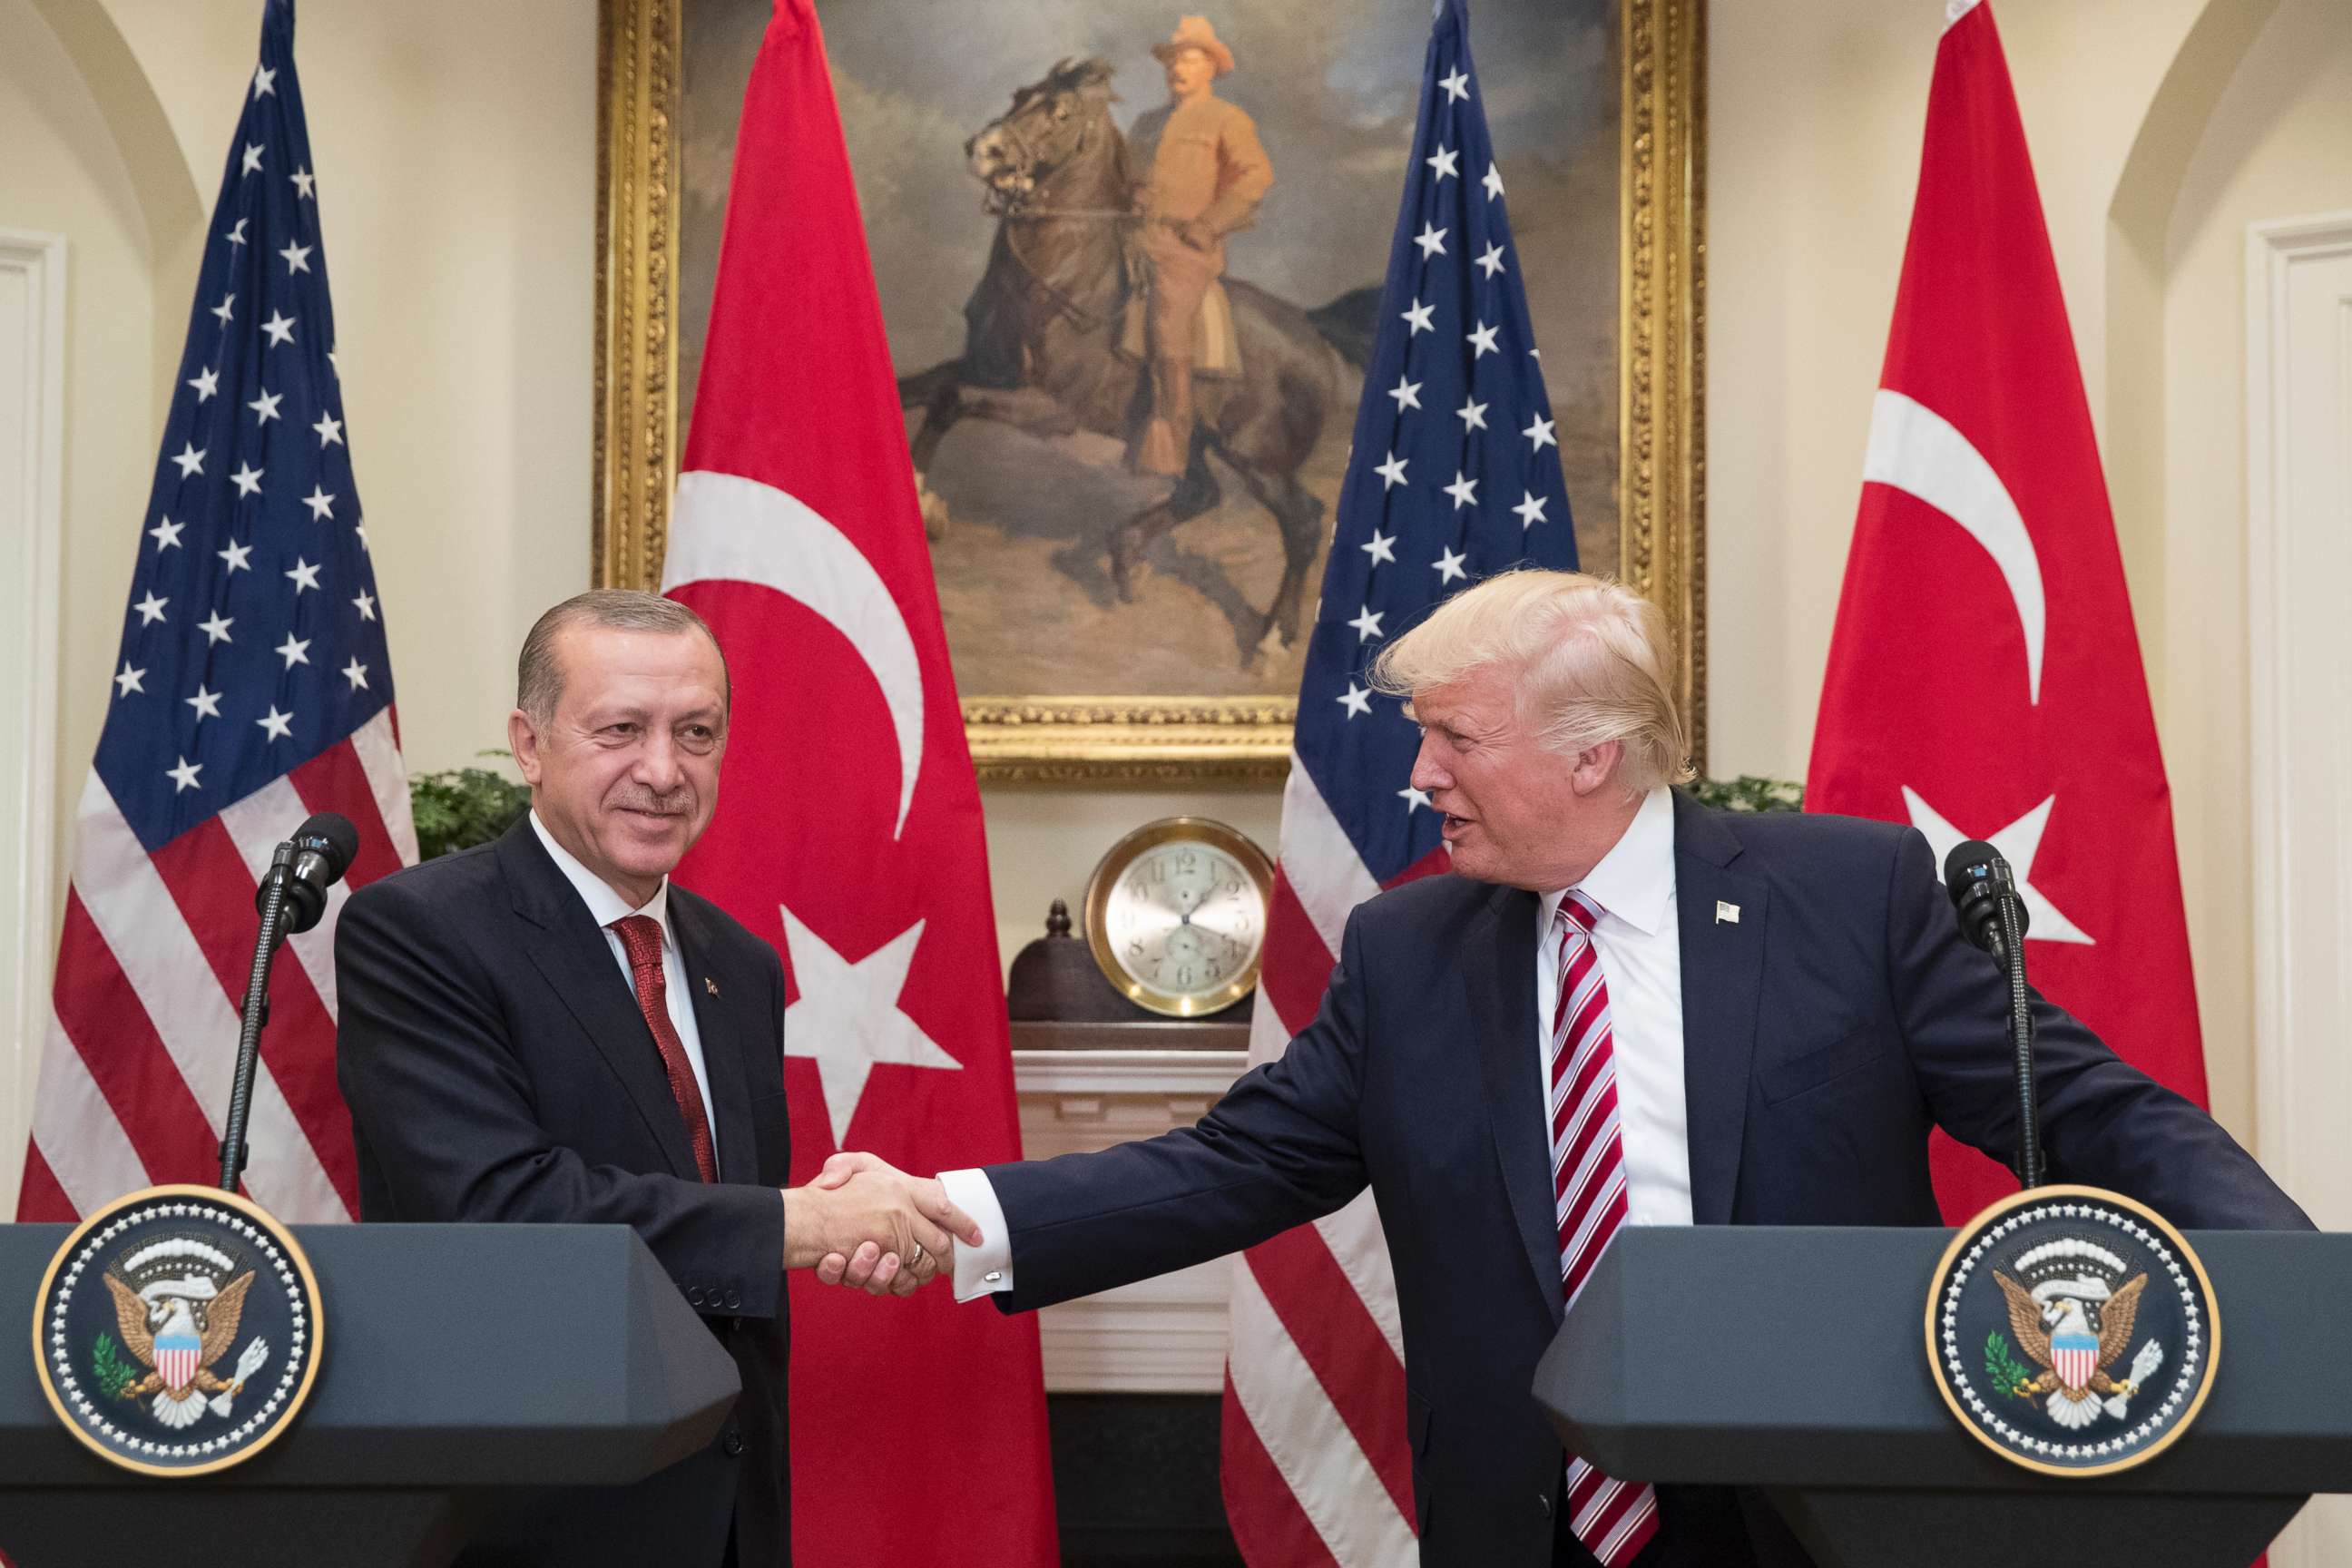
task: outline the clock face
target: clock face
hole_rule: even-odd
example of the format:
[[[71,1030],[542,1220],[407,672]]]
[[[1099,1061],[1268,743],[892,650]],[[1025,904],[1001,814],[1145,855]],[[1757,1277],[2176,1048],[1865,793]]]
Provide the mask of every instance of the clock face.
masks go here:
[[[1140,850],[1118,872],[1100,910],[1102,945],[1129,984],[1126,987],[1139,1003],[1157,1011],[1189,1015],[1214,1010],[1236,999],[1255,980],[1265,932],[1265,901],[1257,875],[1234,852],[1199,838],[1178,837]]]

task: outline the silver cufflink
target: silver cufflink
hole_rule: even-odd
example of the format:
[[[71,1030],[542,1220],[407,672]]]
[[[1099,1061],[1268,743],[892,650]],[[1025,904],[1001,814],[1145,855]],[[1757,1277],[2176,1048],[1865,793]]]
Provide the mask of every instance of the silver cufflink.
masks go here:
[[[1003,1276],[1001,1270],[991,1270],[984,1277],[984,1282],[993,1284],[1002,1282]]]

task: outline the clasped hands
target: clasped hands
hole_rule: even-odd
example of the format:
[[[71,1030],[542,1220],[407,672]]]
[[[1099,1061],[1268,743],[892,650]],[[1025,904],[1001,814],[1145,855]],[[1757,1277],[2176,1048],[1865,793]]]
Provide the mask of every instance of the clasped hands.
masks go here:
[[[785,1258],[787,1268],[812,1268],[822,1284],[847,1284],[875,1295],[908,1296],[944,1268],[952,1270],[954,1242],[980,1246],[982,1237],[978,1226],[949,1199],[940,1181],[911,1177],[872,1154],[845,1151],[832,1156],[814,1181],[785,1194]]]

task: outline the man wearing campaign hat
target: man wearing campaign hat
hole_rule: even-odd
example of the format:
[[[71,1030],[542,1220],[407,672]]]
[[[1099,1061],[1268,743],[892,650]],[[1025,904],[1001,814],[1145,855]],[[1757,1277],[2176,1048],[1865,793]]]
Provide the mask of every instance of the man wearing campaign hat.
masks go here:
[[[1139,472],[1176,476],[1185,468],[1193,425],[1192,385],[1197,317],[1211,284],[1225,268],[1224,237],[1247,226],[1275,176],[1248,113],[1214,95],[1214,79],[1236,68],[1234,57],[1205,17],[1187,15],[1153,53],[1165,68],[1171,103],[1139,117],[1128,138],[1136,166],[1144,171],[1136,198],[1143,224],[1135,247],[1146,273],[1148,298],[1145,351],[1151,381],[1151,414],[1130,447],[1129,463]]]

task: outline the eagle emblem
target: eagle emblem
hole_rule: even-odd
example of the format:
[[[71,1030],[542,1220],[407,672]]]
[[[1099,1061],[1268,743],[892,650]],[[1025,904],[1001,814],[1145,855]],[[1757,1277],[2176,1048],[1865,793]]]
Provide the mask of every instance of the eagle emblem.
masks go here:
[[[116,1324],[124,1348],[146,1373],[123,1383],[114,1391],[117,1400],[147,1400],[151,1413],[163,1426],[176,1430],[192,1426],[207,1413],[228,1417],[236,1397],[268,1360],[269,1347],[258,1335],[247,1341],[226,1379],[213,1370],[237,1340],[245,1302],[256,1276],[218,1247],[194,1236],[173,1235],[143,1246],[105,1271],[102,1277],[113,1300]]]
[[[2060,1426],[2074,1431],[2091,1426],[2103,1415],[2125,1418],[2130,1398],[2164,1361],[2163,1346],[2152,1336],[2140,1346],[2126,1379],[2112,1375],[2129,1346],[2142,1293],[2149,1281],[2144,1271],[2117,1285],[2127,1266],[2116,1253],[2085,1240],[2047,1242],[2020,1256],[2014,1267],[2033,1284],[1995,1268],[1994,1277],[2006,1299],[2011,1333],[2026,1357],[2041,1369],[2038,1374],[2016,1375],[2013,1366],[1988,1364],[1997,1384],[2005,1382],[2010,1395],[2025,1400],[2047,1396],[2046,1411]]]

